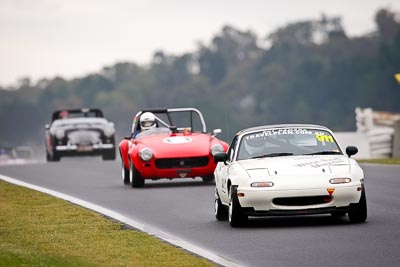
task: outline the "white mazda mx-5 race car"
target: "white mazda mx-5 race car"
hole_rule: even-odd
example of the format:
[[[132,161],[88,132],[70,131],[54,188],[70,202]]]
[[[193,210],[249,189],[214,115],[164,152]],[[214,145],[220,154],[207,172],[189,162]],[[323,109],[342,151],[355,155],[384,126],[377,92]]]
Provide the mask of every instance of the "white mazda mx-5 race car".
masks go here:
[[[243,130],[236,134],[227,153],[219,153],[213,156],[218,163],[214,173],[216,182],[215,197],[215,215],[217,220],[229,219],[230,225],[234,227],[244,225],[250,216],[302,215],[313,214],[330,214],[334,216],[344,216],[347,212],[350,222],[358,223],[363,222],[367,219],[367,207],[364,184],[364,174],[357,162],[350,157],[358,152],[357,148],[353,146],[347,147],[344,155],[333,134],[328,128],[316,125],[286,124],[255,127]]]

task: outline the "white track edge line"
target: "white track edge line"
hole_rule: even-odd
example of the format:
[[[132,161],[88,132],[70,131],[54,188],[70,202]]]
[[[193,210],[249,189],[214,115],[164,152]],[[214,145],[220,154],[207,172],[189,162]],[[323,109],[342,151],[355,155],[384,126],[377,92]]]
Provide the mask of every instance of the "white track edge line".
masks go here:
[[[154,236],[176,246],[198,255],[220,265],[230,267],[236,267],[243,266],[216,254],[210,251],[197,246],[188,242],[175,237],[171,235],[139,222],[128,218],[121,214],[89,202],[49,189],[25,182],[0,174],[0,179],[7,182],[35,190],[67,201],[92,210],[129,225],[141,231]]]

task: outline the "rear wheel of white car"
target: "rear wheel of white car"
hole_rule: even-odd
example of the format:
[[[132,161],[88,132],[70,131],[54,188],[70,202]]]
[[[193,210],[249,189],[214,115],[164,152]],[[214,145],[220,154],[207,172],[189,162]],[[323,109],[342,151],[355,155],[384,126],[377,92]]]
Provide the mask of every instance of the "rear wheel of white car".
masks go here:
[[[216,188],[215,190],[215,199],[214,206],[215,218],[220,221],[222,221],[226,220],[228,216],[228,212],[226,206],[223,205],[220,199]]]
[[[228,214],[228,218],[231,226],[234,227],[239,227],[245,225],[248,219],[248,216],[243,214],[237,195],[237,186],[231,186],[230,193],[230,200]]]
[[[145,182],[144,181],[140,174],[135,167],[131,161],[130,164],[130,176],[129,174],[131,186],[134,188],[141,187],[143,187]]]
[[[349,219],[351,223],[361,223],[366,221],[367,217],[367,207],[365,190],[363,187],[363,189],[359,203],[356,205],[355,209],[352,210],[348,212]]]

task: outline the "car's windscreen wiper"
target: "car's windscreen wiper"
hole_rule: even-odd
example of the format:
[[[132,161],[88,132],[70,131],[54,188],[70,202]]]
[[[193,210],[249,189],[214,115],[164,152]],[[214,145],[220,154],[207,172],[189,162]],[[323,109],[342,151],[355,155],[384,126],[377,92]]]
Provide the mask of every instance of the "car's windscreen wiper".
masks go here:
[[[293,155],[293,153],[269,153],[271,154],[266,154],[258,156],[252,157],[254,159],[258,158],[271,157],[289,156]]]
[[[305,154],[303,155],[338,155],[342,154],[341,152],[337,151],[321,151],[317,152]]]

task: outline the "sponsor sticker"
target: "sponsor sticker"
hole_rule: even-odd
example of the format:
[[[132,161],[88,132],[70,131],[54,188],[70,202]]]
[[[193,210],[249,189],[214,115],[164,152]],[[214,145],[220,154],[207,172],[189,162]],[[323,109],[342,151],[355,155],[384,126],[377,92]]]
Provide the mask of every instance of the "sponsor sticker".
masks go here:
[[[299,167],[306,167],[308,166],[316,168],[327,166],[334,166],[347,165],[345,161],[344,161],[342,157],[335,157],[337,158],[333,158],[325,159],[323,158],[315,160],[308,161],[310,160],[304,160],[304,158],[297,158],[297,160],[302,161],[304,161],[296,164],[294,164],[294,166]]]
[[[315,133],[312,131],[307,129],[293,128],[289,128],[287,129],[283,129],[267,130],[249,135],[245,137],[247,141],[255,138],[261,138],[269,136],[280,135],[294,134],[297,135],[312,135]]]
[[[316,137],[317,141],[322,142],[329,142],[334,143],[333,137],[331,135],[319,134],[316,133]]]
[[[180,144],[192,142],[192,138],[184,136],[176,136],[172,137],[168,137],[164,139],[163,140],[164,143],[169,144]]]

